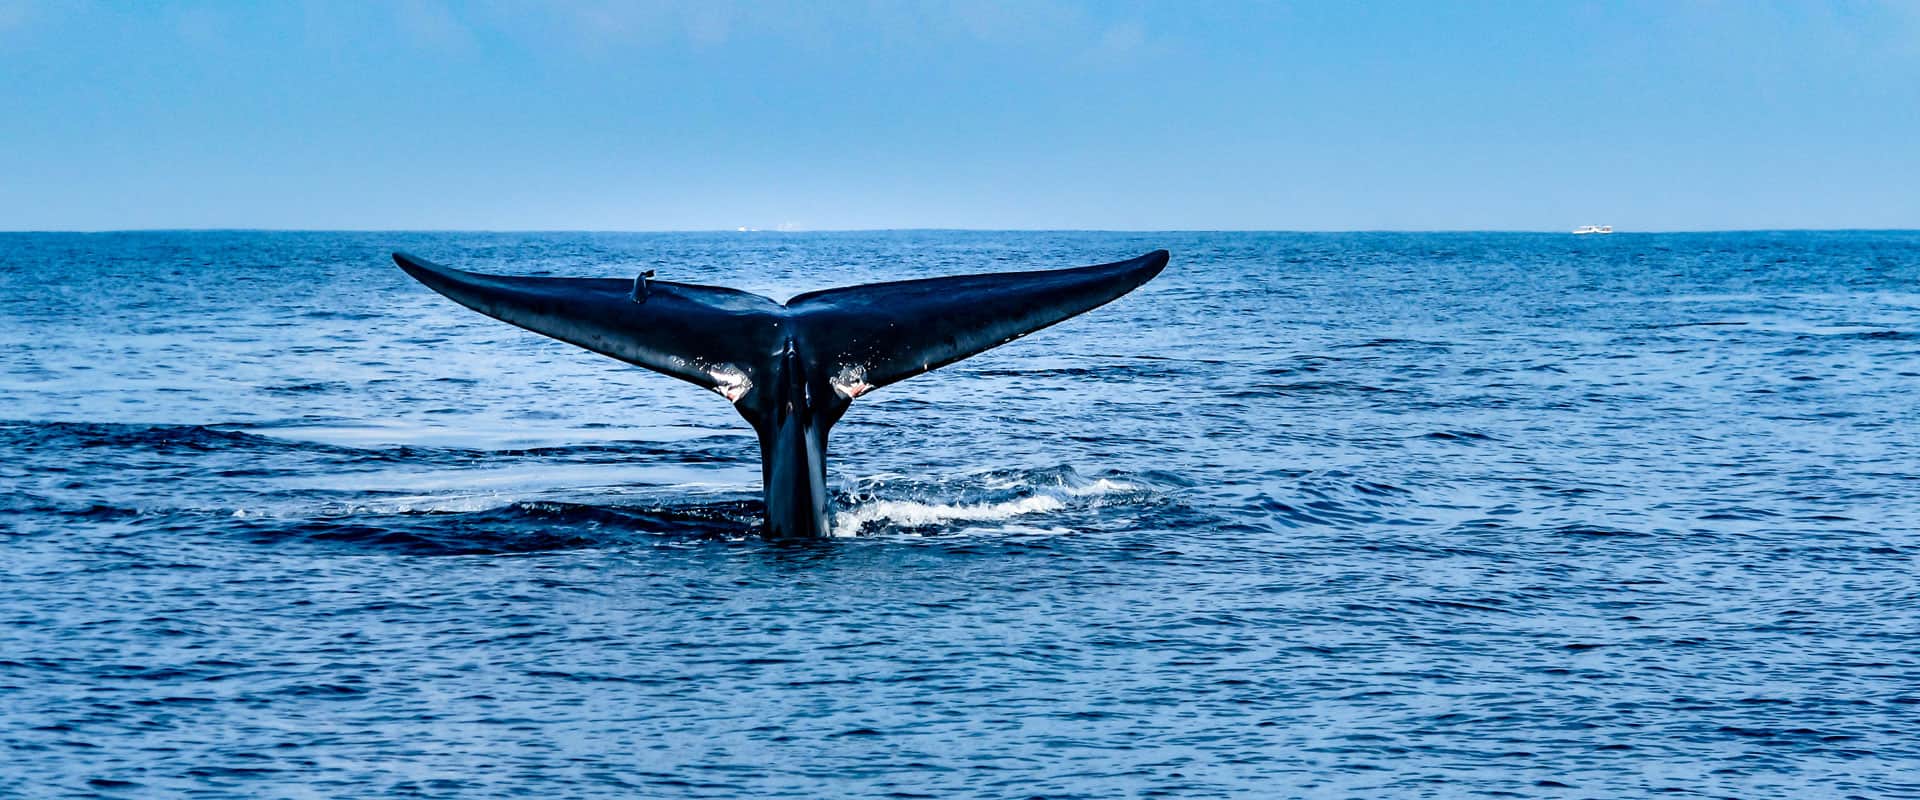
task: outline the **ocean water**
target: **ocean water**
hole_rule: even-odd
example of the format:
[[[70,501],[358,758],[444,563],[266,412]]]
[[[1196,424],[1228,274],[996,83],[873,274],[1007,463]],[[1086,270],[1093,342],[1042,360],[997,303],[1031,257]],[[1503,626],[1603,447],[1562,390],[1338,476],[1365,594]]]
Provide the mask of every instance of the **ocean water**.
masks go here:
[[[953,233],[625,235],[213,233],[0,234],[0,796],[44,797],[1626,797],[1915,797],[1920,789],[1920,233],[1556,234]],[[861,398],[834,432],[835,539],[797,544],[758,540],[757,447],[718,396],[480,317],[412,283],[386,259],[392,248],[481,272],[659,277],[736,286],[775,296],[884,279],[1095,264],[1166,247],[1167,272],[1131,296],[1037,335]]]

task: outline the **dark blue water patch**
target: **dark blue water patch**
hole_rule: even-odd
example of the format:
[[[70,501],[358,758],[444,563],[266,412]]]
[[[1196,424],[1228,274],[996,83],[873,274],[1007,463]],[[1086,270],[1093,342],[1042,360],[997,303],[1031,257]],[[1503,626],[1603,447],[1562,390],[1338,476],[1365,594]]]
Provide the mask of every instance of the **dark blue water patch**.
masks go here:
[[[166,454],[241,449],[265,451],[284,449],[298,446],[265,437],[195,425],[159,425],[35,422],[0,422],[0,445],[14,452],[35,453],[44,449],[69,450],[92,448],[119,448],[138,449]]]
[[[1423,438],[1439,441],[1458,442],[1467,443],[1489,441],[1495,438],[1483,432],[1464,431],[1437,431],[1425,434]]]
[[[1913,331],[1881,330],[1874,331],[1854,332],[1835,335],[1842,337],[1872,341],[1893,341],[1902,342],[1920,340],[1920,334]]]
[[[637,536],[653,535],[689,539],[737,540],[758,532],[761,509],[757,502],[739,502],[671,508],[628,508],[549,502],[520,502],[486,510],[466,512],[412,512],[377,516],[360,514],[339,518],[310,520],[293,525],[277,521],[262,523],[252,539],[263,544],[285,539],[303,542],[334,543],[359,548],[416,555],[457,555],[521,553],[633,544]]]
[[[1,796],[824,796],[1896,796],[1910,794],[1920,601],[1912,591],[1920,444],[1911,434],[1920,237],[1900,232],[1665,235],[960,233],[668,235],[218,233],[0,236],[0,530]],[[385,260],[392,248],[487,272],[630,277],[637,265],[667,268],[675,279],[782,293],[923,275],[1094,263],[1164,247],[1176,255],[1166,274],[1133,296],[995,351],[862,397],[833,435],[836,540],[801,544],[760,541],[755,440],[714,395],[480,318],[412,284]]]
[[[351,391],[353,385],[341,382],[317,381],[313,382],[266,387],[262,391],[279,394],[297,395],[311,393]]]

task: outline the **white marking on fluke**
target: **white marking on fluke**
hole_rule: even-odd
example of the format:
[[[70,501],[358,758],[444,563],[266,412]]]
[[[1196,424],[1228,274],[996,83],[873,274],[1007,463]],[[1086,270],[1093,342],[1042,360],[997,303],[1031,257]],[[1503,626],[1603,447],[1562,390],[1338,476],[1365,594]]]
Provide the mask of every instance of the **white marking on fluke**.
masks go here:
[[[712,389],[730,401],[737,403],[751,388],[751,383],[742,371],[729,365],[720,365],[707,369],[708,373],[717,384]]]
[[[853,366],[842,369],[830,383],[837,393],[848,399],[853,399],[869,391],[874,387],[866,381],[866,369],[862,366]]]

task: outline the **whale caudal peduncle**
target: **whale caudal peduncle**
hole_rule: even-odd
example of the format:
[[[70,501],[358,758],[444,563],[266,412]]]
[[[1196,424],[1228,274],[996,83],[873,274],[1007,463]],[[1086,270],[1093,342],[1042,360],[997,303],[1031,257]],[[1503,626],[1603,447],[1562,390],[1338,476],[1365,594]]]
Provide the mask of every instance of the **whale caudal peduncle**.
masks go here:
[[[761,449],[767,536],[812,537],[828,534],[829,497],[826,486],[827,434],[858,396],[995,347],[1117,299],[1161,273],[1170,255],[1163,250],[1125,261],[1073,269],[967,275],[873,284],[806,293],[783,303],[733,289],[654,280],[650,269],[632,279],[562,278],[498,276],[451,269],[399,252],[394,261],[419,282],[469,308],[514,325],[707,388],[727,399],[757,433]]]

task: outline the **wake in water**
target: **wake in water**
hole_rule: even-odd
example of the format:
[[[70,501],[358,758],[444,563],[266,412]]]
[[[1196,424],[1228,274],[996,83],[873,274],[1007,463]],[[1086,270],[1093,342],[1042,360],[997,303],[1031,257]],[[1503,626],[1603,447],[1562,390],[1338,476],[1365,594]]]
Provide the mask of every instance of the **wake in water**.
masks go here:
[[[33,517],[109,520],[128,534],[206,532],[267,544],[317,543],[423,555],[510,553],[618,546],[651,541],[740,540],[760,533],[761,504],[732,436],[676,442],[610,441],[583,447],[483,450],[402,445],[351,447],[200,426],[16,422],[0,424],[0,443],[16,454],[15,467],[33,478],[0,504],[0,512]],[[832,531],[836,537],[1094,531],[1127,524],[1138,516],[1123,511],[1163,503],[1162,495],[1140,476],[1084,477],[1067,465],[1049,468],[994,470],[950,479],[924,480],[895,475],[871,476],[838,493]],[[77,469],[95,477],[84,482],[59,477]],[[102,494],[114,496],[119,504],[101,503]]]
[[[1060,527],[1015,529],[992,525],[1026,517],[1043,524],[1064,514],[1097,508],[1150,505],[1158,500],[1156,492],[1137,479],[1083,478],[1069,466],[1048,469],[991,471],[956,481],[935,483],[907,481],[895,476],[879,476],[861,480],[839,499],[844,510],[834,517],[832,534],[837,537],[899,533],[989,532],[993,531],[1066,533],[1076,528]]]
[[[519,551],[625,544],[638,536],[683,539],[747,539],[759,533],[759,501],[746,496],[752,487],[675,487],[642,489],[599,487],[516,494],[466,494],[393,498],[353,507],[328,509],[325,519],[375,525],[430,520],[430,527],[422,532],[453,552],[475,552],[474,547]],[[835,498],[841,510],[832,521],[832,534],[838,538],[914,535],[1063,533],[1098,530],[1115,509],[1151,507],[1164,501],[1160,493],[1137,477],[1085,478],[1068,466],[1044,469],[992,471],[950,480],[911,480],[898,476],[869,476]],[[532,537],[520,546],[500,532],[527,526]],[[699,493],[740,499],[692,500]],[[567,528],[567,536],[552,536],[554,528]]]

